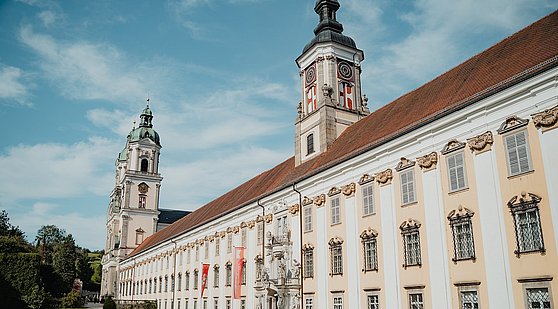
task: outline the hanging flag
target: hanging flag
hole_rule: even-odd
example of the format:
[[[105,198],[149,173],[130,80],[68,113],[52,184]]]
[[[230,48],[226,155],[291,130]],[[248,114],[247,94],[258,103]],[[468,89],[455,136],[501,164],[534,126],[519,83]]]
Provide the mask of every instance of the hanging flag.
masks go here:
[[[204,264],[206,263],[202,264],[202,280],[201,293],[201,297],[199,298],[203,298],[204,291],[206,287],[207,282],[208,272],[210,264]]]
[[[354,109],[353,104],[353,94],[352,87],[351,85],[347,83],[342,82],[340,83],[339,84],[339,106],[342,107],[349,109]]]
[[[244,247],[234,247],[234,285],[233,298],[236,299],[240,299],[241,297],[241,293],[242,275],[244,259]]]
[[[316,100],[317,102],[316,93],[316,88],[317,87],[313,86],[307,89],[307,113],[309,113],[313,112],[316,108]]]

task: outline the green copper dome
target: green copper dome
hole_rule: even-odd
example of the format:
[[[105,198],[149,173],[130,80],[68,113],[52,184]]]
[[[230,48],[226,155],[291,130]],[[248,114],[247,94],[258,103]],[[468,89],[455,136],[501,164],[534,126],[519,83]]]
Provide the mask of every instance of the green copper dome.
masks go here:
[[[148,127],[139,127],[135,129],[134,129],[129,133],[128,137],[128,141],[131,142],[135,142],[145,138],[149,138],[150,139],[158,145],[161,147],[159,134],[152,128]]]

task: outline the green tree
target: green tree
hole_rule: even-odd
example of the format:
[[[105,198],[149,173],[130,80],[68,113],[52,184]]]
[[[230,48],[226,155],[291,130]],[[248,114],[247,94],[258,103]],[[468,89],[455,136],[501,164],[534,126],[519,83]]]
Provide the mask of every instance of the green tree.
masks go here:
[[[77,255],[75,242],[72,235],[70,234],[63,237],[58,243],[54,244],[53,248],[52,257],[52,265],[54,270],[62,279],[63,284],[66,292],[72,288],[73,282],[76,277],[76,261]]]
[[[6,210],[2,210],[0,213],[0,236],[7,236],[18,237],[23,239],[24,237],[24,232],[20,230],[18,226],[14,226],[9,222],[9,218],[8,214]]]
[[[66,236],[65,230],[61,229],[54,225],[47,225],[43,226],[38,230],[36,238],[36,244],[39,251],[43,259],[43,263],[48,264],[53,264],[53,259],[54,247],[62,241]]]

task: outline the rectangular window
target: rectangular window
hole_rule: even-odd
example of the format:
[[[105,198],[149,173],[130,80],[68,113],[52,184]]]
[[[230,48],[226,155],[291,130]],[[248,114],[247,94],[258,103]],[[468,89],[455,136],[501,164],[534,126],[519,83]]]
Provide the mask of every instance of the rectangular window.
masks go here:
[[[189,290],[190,288],[190,273],[188,272],[186,272],[185,277],[185,290]]]
[[[219,303],[218,298],[214,298],[214,309],[219,309]]]
[[[220,238],[216,238],[215,241],[215,256],[219,256],[220,252]]]
[[[364,271],[369,271],[376,270],[378,269],[377,262],[377,247],[376,238],[374,237],[369,237],[371,238],[366,238],[362,240],[364,253]]]
[[[333,296],[333,309],[343,309],[343,297],[339,295],[335,295],[337,296]]]
[[[363,214],[365,215],[369,215],[374,213],[375,212],[374,208],[373,187],[371,183],[370,185],[362,186],[363,202]]]
[[[198,261],[199,259],[199,245],[196,245],[195,252],[195,261]]]
[[[181,290],[182,282],[182,274],[179,273],[178,275],[177,290],[181,291],[179,290]]]
[[[232,265],[230,263],[226,265],[226,286],[231,286],[232,269]]]
[[[189,304],[188,300],[185,300],[185,309],[189,309]]]
[[[214,268],[214,286],[215,288],[219,287],[219,267],[217,266],[215,267]]]
[[[340,210],[339,197],[335,197],[331,199],[331,224],[337,224],[341,222],[340,219]]]
[[[247,272],[246,265],[247,267],[246,262],[245,260],[242,265],[241,274],[241,283],[242,285],[246,285],[246,274]]]
[[[402,171],[400,175],[401,181],[401,185],[402,203],[403,205],[415,202],[416,201],[415,190],[414,176],[414,172],[411,168],[410,170],[403,172]]]
[[[309,134],[307,137],[307,155],[314,153],[314,139],[313,134]]]
[[[146,207],[146,196],[144,195],[139,195],[139,201],[138,208],[140,208],[145,209]]]
[[[409,294],[409,304],[410,309],[422,309],[424,308],[423,297],[422,293],[411,293],[413,294]]]
[[[303,212],[304,218],[304,232],[308,232],[312,231],[312,206],[310,205],[303,207],[304,213]]]
[[[203,309],[208,309],[207,306],[207,300],[203,300]]]
[[[226,309],[230,309],[232,308],[232,304],[231,299],[226,299]]]
[[[309,278],[313,277],[313,251],[312,249],[306,249],[303,256],[304,260],[304,276],[305,278]]]
[[[379,309],[379,296],[377,295],[367,295],[367,309]]]
[[[194,290],[197,290],[198,289],[199,281],[199,273],[197,269],[195,269],[193,274],[194,276],[193,280]]]
[[[241,300],[241,307],[239,308],[243,309],[246,309],[246,301],[243,297]]]
[[[204,245],[205,246],[204,250],[205,248],[205,252],[204,257],[205,259],[209,258],[209,243],[207,240]]]
[[[464,162],[464,157],[462,152],[455,154],[447,157],[448,172],[449,180],[449,186],[451,192],[460,190],[466,188],[467,184],[466,183],[465,167]]]
[[[232,251],[232,247],[233,243],[232,238],[232,234],[228,234],[227,237],[227,253],[231,253]]]
[[[404,242],[405,266],[412,266],[421,264],[420,241],[420,236],[418,231],[412,231],[403,233]]]
[[[510,176],[511,176],[527,172],[532,170],[530,159],[530,156],[526,131],[522,131],[505,137],[506,152],[508,161],[508,171]]]
[[[330,244],[331,258],[331,274],[334,275],[338,275],[343,273],[342,252],[342,245],[341,243],[338,243],[334,244]]]
[[[479,309],[479,303],[477,291],[471,290],[467,291],[461,291],[460,294],[460,301],[461,305],[460,309]]]
[[[452,228],[453,238],[454,244],[455,256],[454,260],[459,260],[470,259],[475,257],[474,245],[473,240],[472,225],[470,217],[466,218],[462,218],[451,222],[450,224]]]
[[[549,292],[549,288],[528,288],[526,290],[528,307],[529,309],[536,308],[546,309],[547,308],[551,308],[551,301]]]
[[[517,234],[519,245],[520,252],[524,252],[537,251],[543,247],[541,233],[540,225],[540,221],[538,209],[533,208],[524,212],[519,212],[515,214],[517,227]]]
[[[304,301],[304,309],[314,309],[313,302],[313,297],[306,297]]]
[[[241,232],[241,242],[242,246],[246,248],[247,242],[247,232],[246,228],[243,228]]]

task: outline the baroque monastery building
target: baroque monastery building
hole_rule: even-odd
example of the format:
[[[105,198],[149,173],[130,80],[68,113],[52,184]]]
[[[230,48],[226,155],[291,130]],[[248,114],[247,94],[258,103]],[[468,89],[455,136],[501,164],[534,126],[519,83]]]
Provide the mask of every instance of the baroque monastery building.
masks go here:
[[[131,137],[141,150],[119,154],[141,158],[117,170],[117,180],[126,178],[124,191],[111,194],[111,204],[121,195],[132,201],[117,210],[126,212],[127,220],[116,220],[111,211],[107,223],[107,248],[114,248],[115,238],[120,242],[117,258],[107,259],[103,269],[104,293],[123,301],[154,300],[161,309],[234,308],[280,309],[343,308],[557,308],[558,252],[558,12],[553,13],[416,89],[370,114],[360,88],[361,64],[365,56],[352,39],[342,34],[343,27],[336,19],[338,0],[318,0],[314,8],[320,19],[313,38],[296,60],[299,67],[301,100],[295,125],[295,155],[157,232],[158,188],[162,178],[156,173],[160,147],[158,136],[150,127]],[[151,112],[144,111],[142,120],[151,123]],[[117,238],[123,228],[129,232]]]

